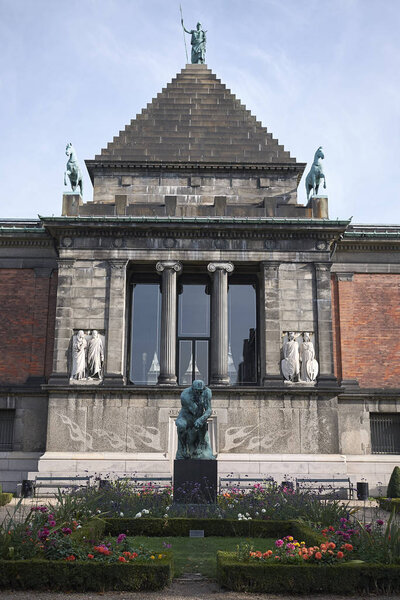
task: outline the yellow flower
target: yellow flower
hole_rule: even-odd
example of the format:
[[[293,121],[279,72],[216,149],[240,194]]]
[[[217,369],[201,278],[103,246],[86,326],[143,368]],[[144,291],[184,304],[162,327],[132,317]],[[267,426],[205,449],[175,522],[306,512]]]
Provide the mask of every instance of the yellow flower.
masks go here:
[[[159,554],[158,557],[158,559],[162,559],[163,555],[161,554]]]
[[[300,542],[301,545],[305,545],[305,542],[303,541]]]
[[[155,559],[155,557],[156,556],[152,555],[151,554],[150,559]]]
[[[292,536],[288,536],[287,540],[288,538],[288,541],[292,542],[293,541],[293,537]]]
[[[297,541],[296,543],[295,541],[294,546],[299,547],[300,545]]]

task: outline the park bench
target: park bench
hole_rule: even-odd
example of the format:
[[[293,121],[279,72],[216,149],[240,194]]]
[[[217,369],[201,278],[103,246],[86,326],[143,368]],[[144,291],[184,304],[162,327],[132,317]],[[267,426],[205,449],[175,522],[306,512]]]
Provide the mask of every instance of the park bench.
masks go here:
[[[254,486],[258,484],[262,486],[264,484],[274,484],[275,480],[271,476],[259,477],[249,477],[234,476],[230,477],[219,477],[219,492],[222,493],[224,489],[228,489],[235,488],[242,490],[249,490],[254,488]]]
[[[43,496],[42,490],[46,490],[48,495],[51,495],[59,489],[64,489],[85,488],[89,487],[91,476],[36,476],[33,483],[34,493],[35,496]]]
[[[296,478],[296,490],[308,490],[315,491],[318,497],[325,499],[353,499],[354,487],[350,478]]]

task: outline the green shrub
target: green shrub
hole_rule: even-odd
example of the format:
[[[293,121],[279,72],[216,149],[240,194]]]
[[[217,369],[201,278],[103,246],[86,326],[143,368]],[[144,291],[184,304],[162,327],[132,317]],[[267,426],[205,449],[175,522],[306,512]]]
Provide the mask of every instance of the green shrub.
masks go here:
[[[156,518],[133,519],[129,518],[105,518],[105,534],[113,536],[123,533],[132,536],[139,535],[153,537],[185,537],[189,535],[190,530],[204,530],[205,536],[237,537],[258,537],[262,538],[273,537],[281,537],[287,535],[291,535],[311,545],[319,544],[325,539],[305,525],[296,521],[272,521],[250,520],[245,521],[221,519],[204,519],[170,518],[166,519]]]
[[[103,518],[95,517],[84,524],[81,528],[77,529],[71,534],[71,538],[79,542],[85,539],[88,540],[98,541],[104,536],[105,526],[105,522]]]
[[[400,498],[378,498],[377,500],[379,504],[380,508],[389,512],[395,511],[396,512],[400,512]]]
[[[387,497],[390,498],[400,498],[400,467],[396,466],[394,468],[390,478],[387,490]]]
[[[0,492],[0,506],[4,506],[10,502],[14,494],[5,492]]]
[[[154,565],[148,562],[122,563],[106,563],[83,561],[68,562],[64,561],[30,560],[0,560],[0,589],[27,589],[64,591],[104,591],[108,590],[123,591],[147,591],[163,589],[171,580],[172,574],[172,565],[170,557],[159,560]]]
[[[292,593],[303,594],[321,592],[344,594],[358,592],[400,592],[400,566],[386,565],[356,564],[346,563],[336,566],[310,565],[306,564],[294,565],[245,562],[239,562],[234,553],[218,552],[217,559],[217,579],[220,585],[234,591],[245,592],[281,593]]]

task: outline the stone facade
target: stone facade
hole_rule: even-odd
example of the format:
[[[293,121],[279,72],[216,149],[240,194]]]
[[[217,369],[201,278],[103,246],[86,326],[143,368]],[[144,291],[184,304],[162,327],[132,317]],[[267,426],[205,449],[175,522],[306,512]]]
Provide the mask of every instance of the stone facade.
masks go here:
[[[93,201],[84,203],[78,194],[64,194],[61,217],[44,217],[34,222],[3,222],[0,231],[0,291],[4,317],[0,325],[7,352],[0,360],[0,415],[13,415],[13,436],[0,447],[0,479],[8,490],[30,474],[104,473],[153,475],[170,474],[176,449],[175,420],[180,407],[179,361],[180,343],[179,298],[185,281],[202,283],[210,303],[210,332],[206,334],[213,412],[209,422],[210,437],[220,473],[272,475],[279,480],[289,476],[365,477],[373,488],[386,482],[399,458],[396,444],[385,454],[372,443],[372,421],[378,416],[400,413],[398,374],[399,354],[400,227],[374,228],[328,219],[327,197],[313,197],[306,207],[297,203],[297,185],[304,169],[203,64],[188,66],[101,154],[87,164],[94,186]],[[133,290],[136,281],[152,282],[162,292],[156,356],[159,369],[149,385],[131,382]],[[255,324],[242,342],[255,362],[253,383],[230,382],[229,290],[242,281],[255,290]],[[281,368],[283,345],[290,331],[299,337],[309,332],[320,371],[315,381],[285,381]],[[79,331],[88,339],[96,329],[104,344],[104,377],[70,379],[72,344]]]

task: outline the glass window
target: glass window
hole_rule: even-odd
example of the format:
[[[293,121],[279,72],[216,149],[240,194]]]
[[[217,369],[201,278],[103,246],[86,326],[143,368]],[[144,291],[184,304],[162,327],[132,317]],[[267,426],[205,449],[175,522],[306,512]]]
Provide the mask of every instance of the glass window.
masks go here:
[[[371,445],[372,453],[377,454],[400,454],[400,413],[370,413],[371,441]]]
[[[228,300],[229,336],[228,359],[228,373],[231,385],[240,385],[253,384],[257,383],[257,329],[256,306],[256,290],[255,285],[249,284],[233,283],[229,283]]]
[[[210,324],[210,297],[207,292],[207,285],[188,282],[181,285],[178,303],[178,384],[190,386],[194,379],[202,379],[207,385],[209,376],[209,346]]]
[[[3,409],[0,412],[0,451],[12,450],[13,446],[13,432],[14,428],[15,410]]]
[[[131,339],[130,368],[130,379],[133,383],[145,385],[153,385],[157,384],[158,376],[160,371],[159,356],[161,308],[161,296],[159,283],[138,283],[133,285],[132,300],[132,316]]]
[[[179,295],[179,319],[178,336],[209,336],[210,324],[210,297],[206,293],[206,285],[186,284],[182,287],[182,291]]]

